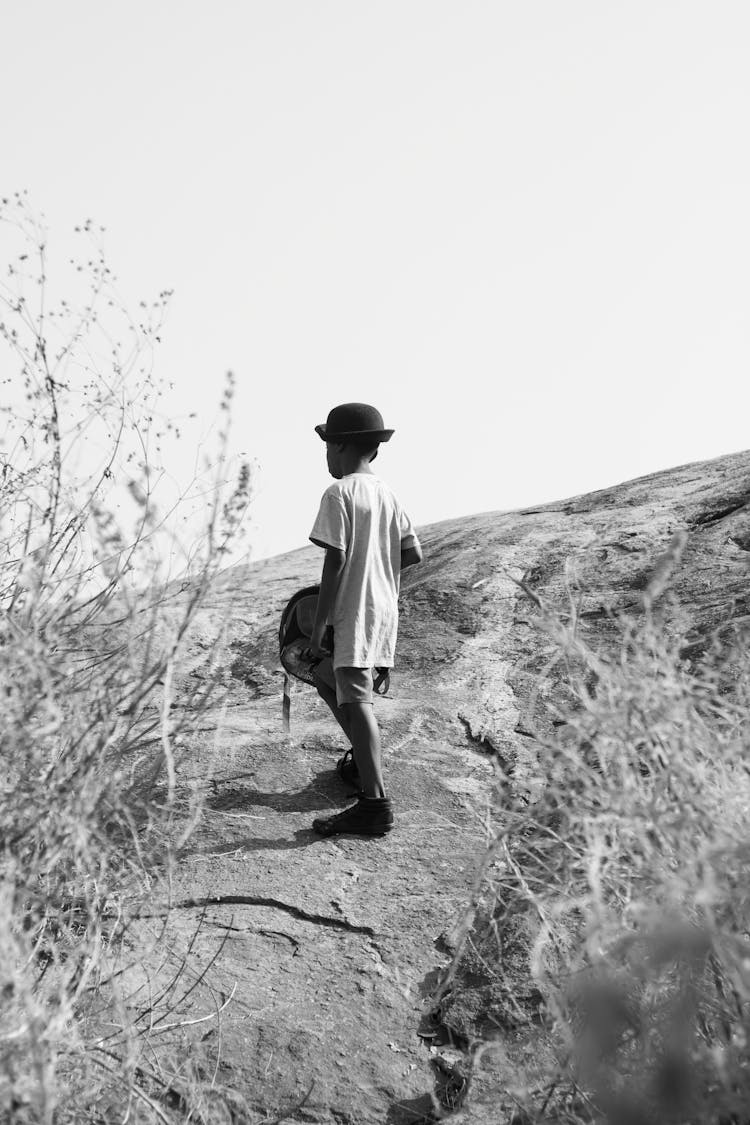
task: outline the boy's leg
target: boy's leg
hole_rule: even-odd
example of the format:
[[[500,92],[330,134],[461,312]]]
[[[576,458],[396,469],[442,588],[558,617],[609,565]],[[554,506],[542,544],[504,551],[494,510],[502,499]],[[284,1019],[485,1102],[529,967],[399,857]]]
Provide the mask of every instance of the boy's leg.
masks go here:
[[[386,796],[382,771],[380,734],[372,703],[349,702],[342,705],[342,709],[347,715],[354,758],[359,772],[360,785],[363,796],[367,798],[382,798]]]
[[[349,718],[345,710],[338,705],[334,676],[330,658],[319,665],[314,674],[316,690],[329,707],[334,717],[351,743],[351,739]]]
[[[314,674],[316,690],[329,707],[334,717],[346,736],[351,747],[352,738],[349,719],[346,709],[338,705],[335,679],[331,659],[327,658],[319,665]],[[350,748],[337,763],[337,772],[345,782],[356,787],[359,787],[359,776],[352,749]]]
[[[360,795],[357,803],[330,817],[315,818],[312,828],[321,835],[328,836],[340,833],[351,833],[382,837],[393,828],[394,820],[390,800],[386,797],[382,773],[380,732],[373,710],[373,682],[371,669],[345,668],[336,670],[337,700],[348,724],[354,757],[359,773]]]

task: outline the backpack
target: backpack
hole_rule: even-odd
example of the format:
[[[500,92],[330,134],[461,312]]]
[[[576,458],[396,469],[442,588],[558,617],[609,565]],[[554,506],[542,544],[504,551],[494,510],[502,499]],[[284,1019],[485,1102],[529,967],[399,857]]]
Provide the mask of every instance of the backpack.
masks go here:
[[[290,599],[282,612],[279,628],[279,656],[280,662],[287,676],[292,676],[308,684],[314,684],[314,669],[318,662],[303,658],[302,653],[309,645],[313,629],[319,591],[319,585],[301,588]]]
[[[315,670],[320,661],[305,655],[313,631],[320,585],[301,588],[290,598],[282,612],[279,627],[279,659],[284,671],[283,705],[282,712],[284,730],[288,733],[290,729],[291,691],[291,676],[309,685],[315,685]],[[385,695],[390,687],[390,670],[386,668],[376,668],[373,687],[376,694]],[[327,642],[332,653],[334,644],[333,629],[329,627]]]

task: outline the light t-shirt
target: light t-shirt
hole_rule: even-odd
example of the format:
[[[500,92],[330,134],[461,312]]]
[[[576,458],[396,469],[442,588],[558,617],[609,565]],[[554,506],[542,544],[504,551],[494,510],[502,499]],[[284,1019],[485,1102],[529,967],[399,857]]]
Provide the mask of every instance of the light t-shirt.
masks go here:
[[[334,667],[393,667],[397,633],[401,549],[419,543],[412,524],[387,484],[371,473],[352,473],[335,482],[325,491],[310,537],[319,546],[337,548],[346,552],[346,560],[328,622],[334,629]]]

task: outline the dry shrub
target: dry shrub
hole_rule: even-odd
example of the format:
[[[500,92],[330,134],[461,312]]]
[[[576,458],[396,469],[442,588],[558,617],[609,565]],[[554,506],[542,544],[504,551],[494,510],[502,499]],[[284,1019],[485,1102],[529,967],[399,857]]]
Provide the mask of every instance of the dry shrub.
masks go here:
[[[562,617],[527,589],[538,608],[538,625],[554,642],[556,654],[538,691],[547,701],[550,735],[537,734],[540,786],[532,794],[518,791],[497,810],[496,831],[485,861],[481,908],[452,968],[452,976],[479,958],[483,966],[485,1036],[492,1039],[487,1022],[524,1029],[529,1065],[507,1082],[518,1106],[516,1122],[593,1121],[615,1125],[742,1123],[750,1121],[750,884],[748,877],[750,670],[747,634],[741,624],[719,628],[694,660],[686,640],[688,618],[665,589],[685,543],[677,538],[645,594],[642,614],[611,622],[610,640],[596,643],[584,636],[573,598],[569,614]],[[519,969],[518,934],[524,935],[523,969]],[[503,955],[508,941],[515,942],[515,961]]]
[[[19,194],[3,201],[0,213],[8,270],[0,289],[3,397],[0,440],[0,733],[4,769],[0,791],[0,1119],[21,1122],[163,1120],[176,1091],[143,1060],[149,1034],[176,1009],[185,972],[159,996],[135,1003],[120,989],[126,961],[138,962],[147,952],[134,941],[130,924],[168,869],[197,816],[177,795],[176,774],[182,741],[190,734],[210,693],[210,681],[187,693],[174,691],[185,634],[240,524],[249,496],[248,472],[243,469],[228,500],[223,501],[227,424],[221,429],[213,479],[196,481],[194,493],[206,509],[202,535],[184,550],[155,507],[162,439],[177,425],[161,406],[163,391],[151,368],[169,294],[164,293],[133,320],[122,305],[99,242],[101,232],[88,222],[77,232],[85,252],[71,261],[68,285],[49,279],[46,231]],[[221,404],[223,418],[229,419],[231,380]],[[179,1120],[185,1118],[185,1105],[174,1105]]]

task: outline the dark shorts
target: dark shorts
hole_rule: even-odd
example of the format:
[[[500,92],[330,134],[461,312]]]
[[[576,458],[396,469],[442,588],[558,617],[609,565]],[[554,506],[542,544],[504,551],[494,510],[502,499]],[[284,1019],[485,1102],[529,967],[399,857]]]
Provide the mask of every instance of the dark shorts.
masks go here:
[[[338,706],[350,703],[358,703],[373,704],[373,668],[340,667],[333,669],[331,657],[326,657],[317,667],[315,671],[315,677],[331,689],[336,691],[336,697]]]

